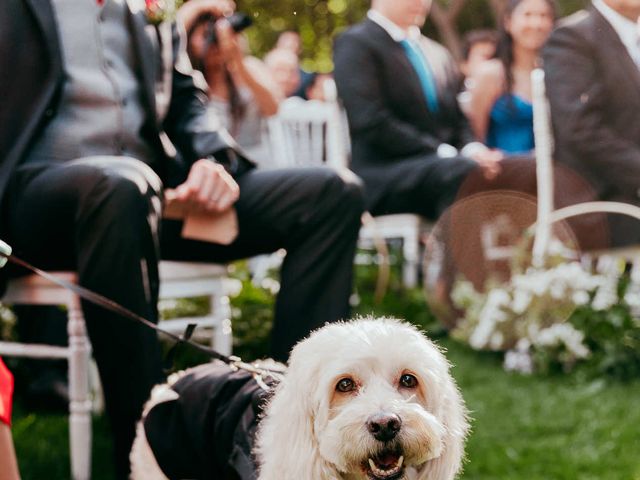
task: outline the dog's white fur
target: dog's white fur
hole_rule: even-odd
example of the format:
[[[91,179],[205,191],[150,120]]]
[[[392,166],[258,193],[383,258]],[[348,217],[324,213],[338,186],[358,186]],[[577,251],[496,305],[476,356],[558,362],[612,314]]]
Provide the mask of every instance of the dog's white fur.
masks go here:
[[[439,348],[413,327],[397,320],[368,318],[350,322],[329,324],[298,344],[293,350],[285,377],[267,408],[259,428],[257,441],[260,466],[259,480],[363,480],[368,479],[361,466],[382,450],[382,443],[373,438],[366,426],[369,417],[382,412],[394,414],[401,418],[402,426],[393,444],[401,449],[407,467],[403,478],[407,480],[451,480],[460,472],[468,426],[466,412],[462,398],[449,372],[449,365]],[[132,479],[159,478],[154,460],[142,431],[138,434],[132,453]],[[358,386],[357,391],[332,404],[337,382],[344,377],[352,378]],[[414,375],[418,381],[417,389],[401,388],[399,378],[406,373]],[[156,389],[157,397],[151,400],[155,405],[168,393]]]
[[[148,442],[145,434],[143,422],[139,421],[136,427],[136,434],[130,455],[131,472],[130,477],[133,480],[168,480],[159,466]],[[175,400],[178,395],[175,391],[171,390],[170,386],[180,377],[181,371],[167,378],[167,383],[155,386],[152,390],[150,400],[144,405],[142,417],[143,419],[153,406],[164,402]]]

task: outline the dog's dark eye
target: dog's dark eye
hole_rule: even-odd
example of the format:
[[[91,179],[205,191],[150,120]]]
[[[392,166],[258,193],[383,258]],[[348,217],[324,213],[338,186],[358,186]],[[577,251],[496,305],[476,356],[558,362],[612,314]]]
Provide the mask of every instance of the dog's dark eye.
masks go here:
[[[336,386],[336,389],[338,392],[347,393],[352,391],[355,390],[356,386],[355,382],[352,379],[348,378],[344,378],[340,380],[339,380]]]
[[[415,388],[418,386],[418,382],[417,378],[413,375],[409,374],[403,374],[400,379],[400,385],[405,388]]]

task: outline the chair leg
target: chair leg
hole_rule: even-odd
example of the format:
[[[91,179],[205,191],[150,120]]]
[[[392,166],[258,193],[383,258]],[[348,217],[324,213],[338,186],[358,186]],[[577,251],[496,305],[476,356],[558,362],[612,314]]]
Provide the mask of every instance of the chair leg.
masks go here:
[[[215,294],[210,296],[212,315],[216,320],[212,338],[212,348],[225,355],[230,355],[232,351],[232,334],[231,315],[230,300],[228,296],[223,294]]]
[[[92,413],[98,415],[103,414],[105,409],[104,396],[97,366],[94,360],[90,358],[89,365],[89,390],[92,403]]]
[[[80,304],[79,298],[76,295],[68,306],[68,329],[70,354],[69,362],[70,419],[69,423],[71,470],[73,480],[90,480],[91,470],[92,437],[91,410],[92,404],[89,395],[89,370],[90,344],[86,334],[86,328]]]
[[[403,285],[408,288],[412,288],[416,287],[418,282],[417,273],[419,253],[419,235],[411,233],[403,237],[403,262],[402,271]]]

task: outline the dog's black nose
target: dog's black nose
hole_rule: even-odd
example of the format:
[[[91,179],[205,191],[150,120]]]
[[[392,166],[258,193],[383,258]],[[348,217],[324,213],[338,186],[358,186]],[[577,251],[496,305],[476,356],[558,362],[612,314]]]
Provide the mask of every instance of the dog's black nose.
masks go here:
[[[367,426],[368,430],[373,436],[377,440],[386,442],[394,439],[400,430],[402,422],[398,415],[389,413],[379,413],[371,416],[367,421]]]

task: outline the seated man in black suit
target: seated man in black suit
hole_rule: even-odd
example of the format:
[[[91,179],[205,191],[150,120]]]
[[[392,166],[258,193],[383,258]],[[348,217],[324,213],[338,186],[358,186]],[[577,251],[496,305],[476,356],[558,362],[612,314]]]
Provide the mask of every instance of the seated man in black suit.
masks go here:
[[[193,73],[178,26],[168,21],[154,26],[154,12],[122,0],[39,0],[4,0],[0,2],[0,91],[4,95],[0,116],[0,237],[12,244],[15,254],[45,269],[76,269],[80,284],[153,321],[157,316],[159,254],[179,260],[226,261],[285,248],[288,252],[281,271],[281,287],[276,304],[272,352],[275,358],[286,361],[290,348],[313,329],[347,316],[354,254],[363,206],[361,188],[328,169],[258,170],[206,108],[206,85]],[[128,478],[128,456],[137,422],[152,385],[162,377],[160,352],[156,332],[87,302],[82,306],[104,389],[106,407],[114,435],[115,464],[118,478]],[[240,233],[230,246],[181,239],[179,222],[167,223],[160,230],[162,188],[173,186],[177,197],[198,211],[221,212],[235,207]],[[186,3],[186,8],[205,8],[220,17],[233,2],[215,0]],[[229,33],[230,26],[221,20],[217,34]]]
[[[638,19],[640,15],[640,2],[636,0],[594,0],[590,9],[579,12],[564,20],[552,34],[543,52],[546,86],[550,104],[555,141],[555,160],[575,170],[593,187],[589,198],[579,199],[617,201],[640,205],[640,51],[638,29]],[[615,215],[609,219],[611,237],[608,244],[619,245],[640,242],[640,224],[637,220]],[[583,245],[590,239],[580,234],[579,242]],[[594,244],[590,247],[602,248],[608,245]]]
[[[461,183],[479,165],[488,177],[497,173],[501,155],[474,141],[469,125],[456,100],[460,79],[456,65],[444,47],[421,35],[419,28],[423,25],[431,4],[430,0],[373,0],[366,20],[346,31],[336,40],[334,50],[335,76],[338,92],[346,108],[352,141],[352,168],[365,182],[367,207],[373,215],[396,213],[416,213],[431,219],[437,218],[453,201]]]

